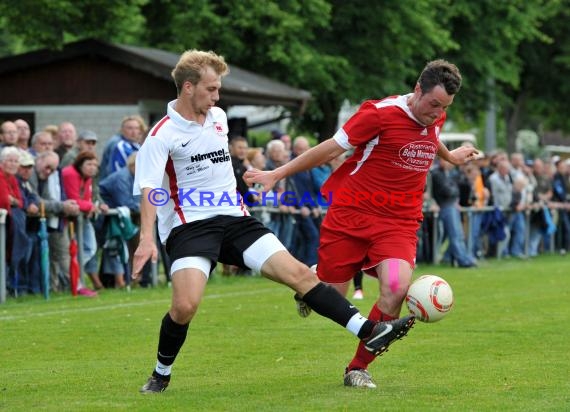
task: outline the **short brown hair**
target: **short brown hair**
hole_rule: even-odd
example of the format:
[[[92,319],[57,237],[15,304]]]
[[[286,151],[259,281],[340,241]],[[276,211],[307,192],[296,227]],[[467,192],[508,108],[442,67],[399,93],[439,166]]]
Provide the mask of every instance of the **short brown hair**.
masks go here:
[[[97,160],[97,157],[95,153],[88,151],[81,151],[76,157],[73,163],[73,167],[81,174],[81,168],[86,161],[93,160]]]
[[[183,85],[187,81],[188,81],[195,85],[199,82],[205,68],[210,66],[219,76],[226,76],[229,72],[229,68],[223,57],[218,55],[212,51],[200,51],[195,49],[184,51],[171,74],[174,80],[179,95]]]
[[[462,79],[459,69],[454,64],[442,59],[429,61],[422,71],[417,82],[420,86],[423,95],[424,94],[429,92],[438,85],[444,87],[448,95],[454,95],[460,90]]]
[[[240,142],[245,142],[247,145],[248,141],[245,137],[241,136],[235,136],[230,139],[229,144],[232,145],[235,143]]]

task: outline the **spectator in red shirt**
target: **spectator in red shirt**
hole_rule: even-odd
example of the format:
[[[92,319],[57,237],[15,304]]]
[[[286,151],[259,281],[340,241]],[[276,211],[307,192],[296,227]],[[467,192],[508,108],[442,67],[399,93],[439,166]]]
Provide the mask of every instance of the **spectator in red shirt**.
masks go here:
[[[28,243],[25,231],[25,213],[23,209],[23,199],[20,191],[19,184],[15,176],[18,170],[20,159],[20,150],[12,146],[6,146],[0,153],[0,208],[8,210],[7,231],[7,263],[9,268],[8,273],[8,289],[17,296],[20,288],[24,286],[25,282],[21,283],[17,281],[17,272],[16,268],[25,251],[26,245]]]
[[[97,249],[97,245],[94,228],[90,220],[98,210],[106,212],[108,208],[104,204],[99,208],[93,203],[92,194],[92,179],[96,174],[98,170],[98,162],[95,152],[83,151],[78,154],[73,164],[67,166],[62,169],[62,181],[65,193],[67,198],[75,200],[79,206],[80,212],[84,214],[83,225],[83,261],[87,262],[96,255]],[[97,273],[88,273],[96,289],[102,287]],[[87,296],[94,296],[96,293],[80,286],[78,293]]]
[[[23,202],[19,187],[18,182],[15,176],[18,170],[19,165],[20,153],[18,149],[14,147],[5,147],[0,154],[0,208],[6,209],[10,215],[12,207],[23,208]]]

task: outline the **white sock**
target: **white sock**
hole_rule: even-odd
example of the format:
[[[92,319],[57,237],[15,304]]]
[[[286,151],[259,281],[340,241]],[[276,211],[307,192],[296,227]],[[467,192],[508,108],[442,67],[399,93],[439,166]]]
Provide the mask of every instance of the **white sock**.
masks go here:
[[[367,320],[367,318],[362,316],[359,312],[350,319],[345,328],[356,336],[358,336],[359,331]]]
[[[168,376],[172,373],[171,372],[172,365],[165,365],[163,364],[159,361],[158,360],[155,369],[155,371],[159,374],[164,376]]]

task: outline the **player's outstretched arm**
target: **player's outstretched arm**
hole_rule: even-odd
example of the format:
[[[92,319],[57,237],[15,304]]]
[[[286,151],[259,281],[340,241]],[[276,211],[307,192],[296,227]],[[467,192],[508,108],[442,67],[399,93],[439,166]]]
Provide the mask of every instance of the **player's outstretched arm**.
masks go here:
[[[139,243],[133,257],[133,263],[132,278],[137,279],[140,275],[146,262],[151,258],[152,262],[157,262],[157,249],[154,234],[154,225],[156,217],[156,206],[149,201],[150,188],[145,188],[142,190],[140,211],[141,221],[141,225]]]
[[[462,146],[451,151],[449,151],[445,145],[440,141],[438,151],[438,156],[451,163],[455,165],[461,165],[473,160],[477,159],[479,154],[478,150],[474,147],[468,146]]]
[[[249,184],[258,183],[263,185],[265,191],[269,190],[276,182],[286,177],[315,167],[330,161],[347,151],[338,144],[335,140],[331,138],[319,144],[275,170],[262,172],[258,170],[247,171],[244,175],[245,182]]]

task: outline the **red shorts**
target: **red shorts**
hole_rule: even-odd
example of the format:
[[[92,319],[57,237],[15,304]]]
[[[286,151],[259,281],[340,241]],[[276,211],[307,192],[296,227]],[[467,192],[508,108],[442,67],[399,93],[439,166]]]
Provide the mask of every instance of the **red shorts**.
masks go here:
[[[351,280],[360,269],[365,270],[368,275],[377,276],[374,268],[384,260],[392,258],[406,260],[413,268],[415,264],[417,237],[419,221],[367,215],[344,208],[332,208],[327,212],[320,229],[320,245],[318,251],[318,258],[317,275],[323,281],[329,283],[341,283]]]

